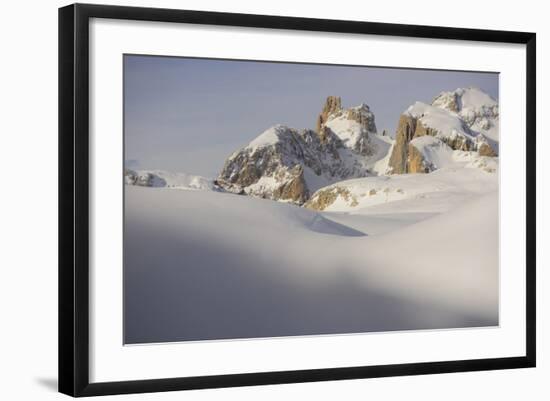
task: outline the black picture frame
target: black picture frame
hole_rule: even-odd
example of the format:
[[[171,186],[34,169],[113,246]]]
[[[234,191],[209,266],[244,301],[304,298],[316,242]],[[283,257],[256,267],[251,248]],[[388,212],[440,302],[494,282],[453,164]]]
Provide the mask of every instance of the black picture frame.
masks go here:
[[[257,15],[98,5],[74,4],[59,9],[59,392],[74,396],[87,396],[242,386],[411,375],[535,367],[536,361],[536,317],[535,294],[536,266],[535,254],[536,238],[535,160],[536,128],[536,33],[454,28]],[[213,25],[394,36],[524,44],[526,48],[526,130],[527,134],[526,199],[526,352],[524,356],[489,359],[443,361],[389,365],[253,373],[113,382],[90,383],[89,378],[89,221],[89,131],[89,74],[89,22],[91,18],[152,21]]]

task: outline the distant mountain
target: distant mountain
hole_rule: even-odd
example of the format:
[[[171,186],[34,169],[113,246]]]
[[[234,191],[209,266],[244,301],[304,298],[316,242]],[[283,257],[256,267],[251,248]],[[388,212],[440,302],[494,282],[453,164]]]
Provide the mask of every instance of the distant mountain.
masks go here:
[[[341,106],[341,98],[329,96],[316,122],[316,131],[309,129],[300,130],[282,125],[277,125],[268,129],[244,147],[230,155],[217,179],[216,184],[228,191],[269,199],[301,204],[307,201],[312,193],[322,187],[341,180],[378,174],[387,167],[383,160],[387,155],[392,143],[391,138],[378,135],[376,131],[375,118],[369,107],[364,104],[346,109]]]
[[[496,157],[499,151],[499,107],[497,102],[478,88],[460,88],[450,92],[443,92],[436,97],[430,105],[420,102],[416,102],[403,113],[399,120],[395,138],[395,144],[392,150],[387,172],[391,174],[416,173],[427,173],[442,167],[453,151],[475,152],[481,156]]]
[[[146,187],[162,187],[180,189],[205,190],[213,190],[215,187],[212,181],[204,177],[182,173],[173,173],[160,170],[133,170],[126,168],[124,174],[125,184]]]
[[[460,88],[453,91],[440,93],[430,104],[416,102],[404,111],[400,117],[395,135],[389,135],[385,129],[382,135],[377,133],[374,114],[366,104],[343,109],[340,97],[328,96],[316,121],[316,129],[297,129],[282,125],[276,125],[266,130],[245,146],[228,156],[218,177],[214,181],[200,176],[154,170],[125,170],[125,182],[129,185],[183,189],[203,189],[223,191],[302,205],[319,210],[341,206],[345,209],[419,194],[417,189],[391,188],[383,183],[393,181],[396,175],[415,173],[428,173],[438,170],[446,170],[433,179],[437,181],[444,177],[461,182],[461,178],[446,173],[473,168],[479,172],[464,172],[464,179],[473,178],[477,181],[487,178],[483,175],[498,171],[499,133],[499,107],[497,102],[478,88]],[[420,178],[423,187],[432,189],[432,182],[427,184]],[[417,183],[416,177],[409,183]]]

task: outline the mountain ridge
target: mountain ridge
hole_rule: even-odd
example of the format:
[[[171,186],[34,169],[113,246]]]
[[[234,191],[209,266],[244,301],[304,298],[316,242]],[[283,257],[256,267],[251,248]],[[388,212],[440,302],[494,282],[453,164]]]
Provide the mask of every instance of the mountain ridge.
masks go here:
[[[302,204],[319,188],[339,180],[370,175],[373,164],[385,155],[390,146],[389,139],[379,139],[376,130],[375,117],[366,104],[344,109],[340,97],[328,96],[317,119],[317,130],[305,129],[297,129],[281,125],[274,126],[265,131],[245,146],[229,156],[216,180],[216,184],[228,191],[270,199]]]
[[[164,172],[159,170],[125,171],[125,182],[129,185],[224,191],[321,209],[339,199],[345,199],[350,188],[339,186],[340,182],[370,177],[432,172],[444,168],[477,168],[492,174],[498,169],[498,151],[499,109],[498,102],[478,88],[468,87],[439,93],[430,104],[416,101],[400,114],[394,138],[386,133],[378,134],[374,114],[366,103],[346,108],[342,106],[342,98],[335,96],[327,97],[315,122],[315,129],[300,129],[278,124],[267,129],[227,157],[219,175],[211,180],[203,177]]]

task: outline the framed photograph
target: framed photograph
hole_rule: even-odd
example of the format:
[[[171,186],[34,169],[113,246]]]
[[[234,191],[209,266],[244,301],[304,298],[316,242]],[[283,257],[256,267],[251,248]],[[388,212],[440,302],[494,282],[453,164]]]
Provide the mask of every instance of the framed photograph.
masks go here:
[[[209,12],[77,4],[59,9],[59,391],[74,396],[84,396],[534,367],[535,363],[535,33],[530,33]]]

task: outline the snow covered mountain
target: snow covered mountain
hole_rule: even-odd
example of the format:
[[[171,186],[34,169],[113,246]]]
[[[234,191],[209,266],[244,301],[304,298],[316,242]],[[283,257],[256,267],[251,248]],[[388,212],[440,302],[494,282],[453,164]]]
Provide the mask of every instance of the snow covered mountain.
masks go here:
[[[346,179],[377,174],[385,168],[385,163],[380,163],[387,155],[392,143],[391,138],[377,135],[374,115],[366,104],[346,109],[342,108],[340,97],[329,96],[326,101],[322,111],[317,120],[317,130],[304,129],[300,130],[281,125],[277,125],[268,129],[246,146],[230,155],[215,183],[227,191],[298,204],[306,202],[314,191],[329,184]]]
[[[402,113],[395,135],[378,134],[373,112],[365,104],[345,109],[339,97],[328,97],[316,121],[316,129],[297,129],[281,125],[273,126],[229,156],[215,181],[199,176],[155,170],[125,170],[125,265],[133,278],[124,289],[129,300],[143,300],[143,293],[156,295],[145,309],[142,302],[125,302],[125,343],[136,343],[266,337],[495,326],[499,325],[499,105],[479,89],[467,88],[439,94],[430,104],[416,102]],[[189,261],[198,261],[201,268],[189,268]],[[205,315],[220,318],[204,320]]]
[[[438,176],[456,182],[469,179],[492,183],[497,181],[499,141],[499,107],[497,102],[478,88],[460,88],[453,91],[440,93],[430,104],[415,102],[400,117],[394,140],[390,135],[378,135],[373,112],[366,104],[343,109],[341,97],[329,96],[316,120],[316,130],[297,129],[282,125],[276,125],[266,130],[245,146],[228,157],[217,179],[213,180],[198,176],[154,170],[125,170],[125,182],[129,185],[186,189],[205,189],[223,191],[296,204],[319,210],[354,209],[379,203],[435,192],[446,186],[430,184],[430,179],[408,178],[410,173],[427,173],[443,170]],[[460,192],[462,187],[451,187],[452,191]],[[392,177],[403,174],[408,175],[398,179]],[[479,172],[465,171],[473,168]],[[442,181],[434,176],[434,182]]]
[[[496,157],[499,151],[499,107],[497,102],[478,88],[459,88],[454,91],[441,93],[432,101],[431,105],[420,102],[416,102],[405,111],[400,117],[397,130],[395,143],[389,160],[388,173],[392,174],[415,173],[427,173],[442,167],[452,158],[452,151],[474,152],[481,156]]]
[[[400,117],[394,143],[387,157],[382,160],[388,162],[384,173],[377,177],[368,177],[342,181],[320,189],[312,194],[305,206],[316,210],[339,211],[357,211],[365,208],[396,201],[421,199],[424,206],[431,203],[426,199],[437,199],[435,209],[440,203],[446,207],[454,205],[470,192],[469,187],[483,192],[488,188],[498,189],[498,183],[499,119],[499,107],[496,101],[477,88],[460,88],[453,91],[440,93],[429,105],[418,101],[410,106]],[[432,173],[415,175],[409,173]],[[487,188],[479,188],[480,184]]]
[[[205,190],[214,190],[215,187],[212,181],[204,177],[182,173],[173,173],[161,170],[137,170],[125,169],[124,176],[125,184],[146,187],[162,187],[178,189]]]

